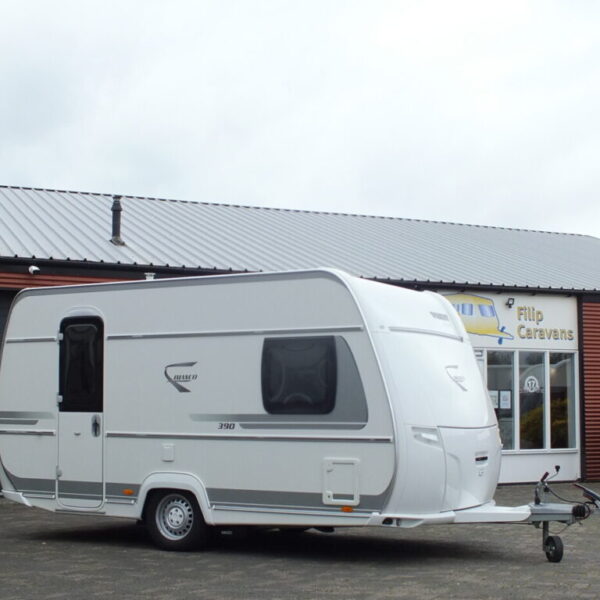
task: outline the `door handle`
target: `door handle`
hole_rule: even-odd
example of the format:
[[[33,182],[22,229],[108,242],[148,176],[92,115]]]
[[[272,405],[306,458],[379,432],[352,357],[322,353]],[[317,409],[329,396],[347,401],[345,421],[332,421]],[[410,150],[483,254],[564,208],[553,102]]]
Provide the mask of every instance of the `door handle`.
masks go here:
[[[91,427],[92,429],[92,435],[97,438],[100,434],[101,426],[100,416],[96,414],[92,417]]]

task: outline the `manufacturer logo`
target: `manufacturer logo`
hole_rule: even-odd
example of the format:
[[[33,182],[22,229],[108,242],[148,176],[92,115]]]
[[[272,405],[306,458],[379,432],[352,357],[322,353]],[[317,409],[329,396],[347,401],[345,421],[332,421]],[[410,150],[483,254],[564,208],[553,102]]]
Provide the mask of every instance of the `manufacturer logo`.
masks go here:
[[[463,391],[467,391],[468,389],[465,384],[466,378],[458,372],[459,367],[456,365],[449,365],[445,367],[448,375]]]
[[[172,384],[181,393],[190,392],[190,389],[181,384],[195,381],[198,377],[197,373],[189,372],[187,369],[196,365],[197,361],[192,362],[176,363],[165,366],[164,374],[168,382]]]

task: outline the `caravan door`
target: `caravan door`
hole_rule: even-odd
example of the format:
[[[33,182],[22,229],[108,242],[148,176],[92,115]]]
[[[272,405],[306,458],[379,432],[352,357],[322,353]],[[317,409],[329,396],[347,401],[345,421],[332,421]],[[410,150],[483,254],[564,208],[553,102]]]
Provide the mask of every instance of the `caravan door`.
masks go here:
[[[59,372],[59,396],[57,494],[59,504],[73,508],[98,508],[103,502],[103,364],[104,329],[102,320],[97,317],[74,317],[62,320],[60,331]]]

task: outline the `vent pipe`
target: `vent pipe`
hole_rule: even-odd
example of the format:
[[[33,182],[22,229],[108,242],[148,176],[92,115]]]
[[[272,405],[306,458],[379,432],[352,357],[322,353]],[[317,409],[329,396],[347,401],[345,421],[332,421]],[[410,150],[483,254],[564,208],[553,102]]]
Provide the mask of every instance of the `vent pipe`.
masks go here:
[[[126,245],[125,244],[121,237],[121,218],[122,206],[120,201],[122,196],[118,196],[114,195],[113,198],[113,203],[111,208],[112,214],[112,236],[110,241],[114,244],[120,246]]]

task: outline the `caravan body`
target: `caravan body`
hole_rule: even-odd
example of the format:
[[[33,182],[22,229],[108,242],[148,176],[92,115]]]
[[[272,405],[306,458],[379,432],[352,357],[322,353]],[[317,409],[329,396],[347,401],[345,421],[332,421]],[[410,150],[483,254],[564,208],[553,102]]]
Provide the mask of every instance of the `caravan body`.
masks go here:
[[[392,524],[398,526],[471,520],[466,516],[492,500],[499,472],[501,449],[496,420],[463,325],[450,304],[436,293],[412,291],[360,279],[330,269],[299,272],[202,277],[26,290],[15,298],[6,329],[0,368],[0,479],[6,498],[50,510],[142,518],[150,500],[180,490],[201,512],[199,517],[206,525],[343,526]],[[175,540],[186,508],[170,502],[163,515]]]

